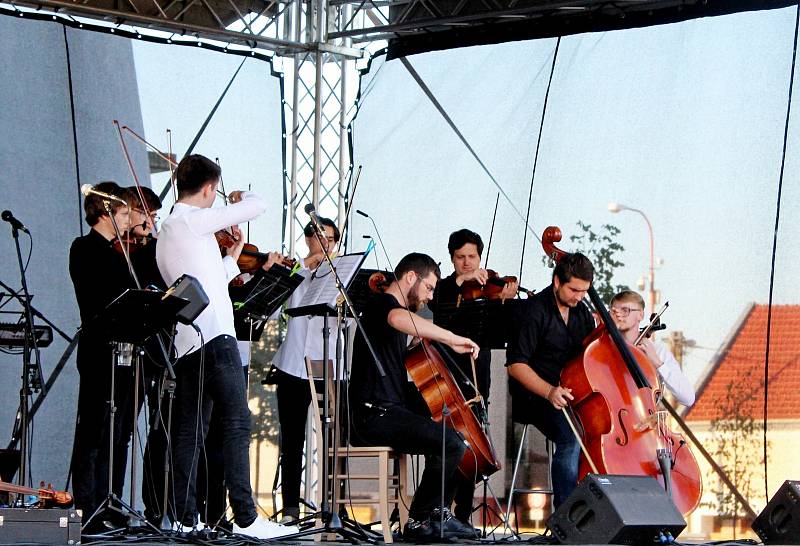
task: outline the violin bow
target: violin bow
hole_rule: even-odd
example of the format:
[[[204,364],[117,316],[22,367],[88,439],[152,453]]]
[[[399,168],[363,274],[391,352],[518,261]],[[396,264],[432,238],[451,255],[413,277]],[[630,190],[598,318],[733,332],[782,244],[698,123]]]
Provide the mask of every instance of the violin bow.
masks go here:
[[[113,123],[117,129],[118,134],[123,153],[126,159],[126,161],[135,184],[142,208],[149,220],[150,217],[150,212],[146,202],[144,196],[140,182],[135,170],[119,122],[115,119]]]
[[[484,265],[484,269],[488,269],[488,260],[492,242],[497,212],[499,203],[500,193],[498,192],[491,226],[489,240],[487,245],[485,258]]]

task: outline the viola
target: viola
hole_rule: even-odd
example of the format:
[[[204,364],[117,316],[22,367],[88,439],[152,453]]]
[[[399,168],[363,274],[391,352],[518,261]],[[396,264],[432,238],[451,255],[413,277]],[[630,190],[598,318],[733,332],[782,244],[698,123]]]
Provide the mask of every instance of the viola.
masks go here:
[[[500,276],[495,270],[487,269],[488,277],[486,284],[480,284],[476,279],[466,281],[461,285],[460,296],[461,301],[466,300],[489,299],[500,299],[504,287],[509,283],[517,283],[517,276]],[[521,290],[529,295],[532,293],[523,287],[518,287],[518,294]]]
[[[152,236],[140,237],[135,237],[128,234],[124,234],[122,240],[115,238],[112,240],[113,249],[124,256],[126,248],[129,254],[134,254],[143,248],[152,240]]]
[[[73,500],[71,494],[65,491],[54,491],[50,483],[46,488],[44,482],[41,482],[39,489],[35,489],[0,481],[0,491],[15,493],[26,495],[33,495],[38,497],[38,506],[43,508],[54,506],[62,508],[68,508],[72,506]]]
[[[572,390],[571,408],[579,423],[582,452],[579,470],[579,480],[589,472],[604,474],[649,475],[665,485],[678,509],[686,516],[699,505],[702,492],[702,476],[692,451],[681,435],[671,431],[667,423],[667,413],[656,408],[661,396],[656,369],[644,353],[624,340],[595,289],[590,286],[589,295],[603,322],[584,342],[585,352],[568,363],[562,371],[560,379],[561,385]],[[561,231],[556,227],[548,227],[542,237],[542,244],[547,255],[557,261],[565,254],[553,244],[561,240]]]
[[[242,273],[248,273],[253,274],[265,264],[269,257],[268,254],[260,252],[256,246],[246,242],[237,261],[237,265]],[[221,250],[235,246],[238,241],[231,233],[225,230],[221,230],[215,233],[216,238]],[[288,257],[283,257],[278,264],[291,269],[296,266],[296,260]]]

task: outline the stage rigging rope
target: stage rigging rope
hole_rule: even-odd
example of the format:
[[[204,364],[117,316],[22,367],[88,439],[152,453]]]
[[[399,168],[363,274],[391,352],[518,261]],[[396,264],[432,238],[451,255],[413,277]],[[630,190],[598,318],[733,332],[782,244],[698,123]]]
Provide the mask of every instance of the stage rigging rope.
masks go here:
[[[66,25],[62,25],[64,38],[68,85],[71,113],[71,121],[73,140],[73,145],[75,169],[75,180],[78,190],[80,190],[81,182],[79,163],[78,144],[75,111],[73,84],[71,65],[70,52]],[[80,191],[78,191],[78,224],[80,235],[84,235],[82,212],[82,196]]]
[[[768,407],[769,365],[771,339],[772,315],[776,256],[777,252],[777,241],[780,222],[780,216],[782,192],[785,169],[786,157],[791,109],[798,40],[798,29],[800,25],[800,3],[796,9],[791,69],[790,73],[787,106],[785,121],[780,171],[777,191],[776,208],[771,259],[766,337],[765,352],[764,379],[763,422],[763,453],[764,475],[765,498],[769,500],[768,479],[768,446],[767,441]]]
[[[530,213],[531,209],[536,169],[538,162],[539,153],[549,96],[560,45],[561,37],[559,36],[556,41],[550,73],[543,103],[540,125],[537,140],[530,184],[529,196],[525,220],[525,225],[529,226]],[[518,279],[522,280],[523,269],[527,238],[527,230],[524,231]]]

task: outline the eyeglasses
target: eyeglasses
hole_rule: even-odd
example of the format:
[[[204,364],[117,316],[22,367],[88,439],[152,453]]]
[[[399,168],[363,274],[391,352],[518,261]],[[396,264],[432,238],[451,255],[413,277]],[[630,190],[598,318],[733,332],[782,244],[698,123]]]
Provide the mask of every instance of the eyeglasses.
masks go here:
[[[430,284],[426,281],[420,278],[421,283],[426,289],[429,293],[433,293],[435,289],[435,285]]]
[[[625,317],[629,316],[632,311],[643,311],[643,309],[637,308],[626,307],[612,306],[611,311],[621,316],[621,317]]]
[[[150,213],[149,217],[150,217],[152,221],[156,222],[160,220],[160,216],[154,211]],[[144,210],[136,208],[133,208],[132,210],[144,216],[148,216],[146,212]]]

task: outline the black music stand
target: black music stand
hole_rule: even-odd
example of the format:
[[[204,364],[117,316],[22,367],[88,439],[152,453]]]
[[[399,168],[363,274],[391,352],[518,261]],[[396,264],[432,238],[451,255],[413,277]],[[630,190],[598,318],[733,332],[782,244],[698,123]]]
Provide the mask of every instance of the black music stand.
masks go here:
[[[494,299],[463,300],[458,304],[449,304],[440,305],[436,308],[437,324],[444,328],[474,340],[481,348],[498,349],[505,349],[517,315],[525,300],[515,299],[500,300]]]
[[[311,316],[322,316],[324,321],[323,334],[323,363],[330,362],[329,351],[330,330],[328,326],[328,319],[333,316],[337,318],[340,325],[345,314],[344,308],[351,306],[348,287],[353,281],[366,257],[366,253],[340,256],[332,260],[328,259],[320,265],[313,275],[308,289],[297,307],[285,310],[290,317]],[[329,412],[330,405],[328,383],[329,379],[328,366],[323,364],[323,389],[322,442],[320,460],[320,473],[322,477],[322,489],[320,510],[302,519],[301,523],[319,519],[325,527],[308,529],[294,534],[281,537],[282,541],[322,533],[334,533],[351,542],[363,541],[375,542],[357,522],[349,520],[336,512],[336,501],[329,503],[330,485],[328,478],[329,447],[330,427],[334,426],[333,441],[333,456],[329,458],[335,462],[338,460],[337,453],[339,414],[338,398],[335,402],[335,415],[332,423]],[[337,377],[341,376],[341,363],[337,353],[334,369]],[[337,470],[333,469],[334,483]]]
[[[305,278],[302,274],[280,265],[273,265],[268,271],[258,270],[253,278],[241,286],[229,286],[229,293],[233,302],[234,312],[234,323],[237,339],[244,341],[258,341],[262,334],[266,322],[284,303]]]
[[[149,338],[164,328],[171,327],[175,323],[178,312],[189,304],[188,300],[164,293],[146,290],[129,289],[114,300],[85,326],[81,330],[91,332],[94,336],[109,340],[113,346],[120,344],[129,344],[140,346]],[[129,526],[134,526],[134,521],[145,524],[157,532],[162,532],[147,521],[145,517],[117,496],[113,490],[115,408],[114,388],[116,360],[118,355],[116,350],[112,352],[111,365],[109,440],[108,493],[105,500],[84,523],[82,528],[85,529],[93,519],[105,509],[113,510],[127,517]],[[135,456],[131,464],[135,465]],[[135,383],[134,390],[139,387]],[[132,482],[131,487],[136,487]]]

